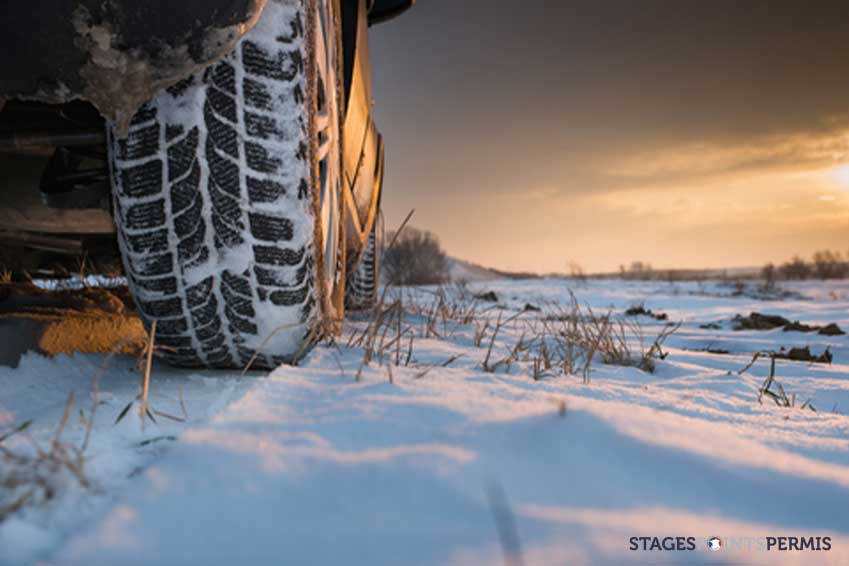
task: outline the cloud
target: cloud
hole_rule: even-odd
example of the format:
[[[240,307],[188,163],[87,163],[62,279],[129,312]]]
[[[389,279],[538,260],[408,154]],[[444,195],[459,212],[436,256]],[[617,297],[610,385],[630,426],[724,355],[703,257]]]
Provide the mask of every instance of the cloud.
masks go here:
[[[734,143],[726,143],[710,141],[692,142],[650,151],[638,151],[614,161],[607,172],[611,183],[621,188],[646,186],[675,186],[688,185],[731,176],[760,175],[773,172],[794,172],[818,170],[836,166],[849,161],[849,126],[844,122],[839,128],[757,136]]]

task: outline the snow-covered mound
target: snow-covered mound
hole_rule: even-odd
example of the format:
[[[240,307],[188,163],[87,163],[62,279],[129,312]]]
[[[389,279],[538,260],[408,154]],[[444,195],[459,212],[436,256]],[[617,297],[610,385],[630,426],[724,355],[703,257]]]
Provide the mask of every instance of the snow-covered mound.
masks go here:
[[[150,401],[157,419],[140,426],[137,404],[115,425],[122,410],[139,392],[139,374],[130,358],[112,359],[100,377],[93,430],[85,455],[86,488],[70,474],[54,476],[56,495],[13,511],[0,524],[0,563],[112,564],[541,564],[628,563],[847,564],[849,553],[849,337],[771,330],[735,330],[715,322],[756,311],[810,324],[849,327],[849,283],[804,283],[794,289],[807,299],[768,301],[721,295],[710,285],[601,281],[570,289],[565,281],[551,280],[472,283],[468,292],[495,291],[498,304],[444,296],[436,289],[406,290],[403,295],[404,318],[372,333],[368,321],[349,323],[342,338],[313,350],[299,367],[280,367],[269,375],[187,371],[158,366],[153,370]],[[28,454],[30,438],[46,449],[55,435],[70,389],[77,393],[60,441],[79,447],[93,403],[91,381],[106,360],[102,355],[44,358],[30,354],[17,369],[0,369],[0,434],[30,419],[29,429],[1,441],[5,450]],[[568,331],[610,313],[614,325],[622,323],[630,351],[647,352],[656,336],[682,322],[653,356],[653,373],[593,357],[587,373],[581,363],[566,375],[558,365],[546,370],[544,359],[563,359],[553,348],[542,355],[538,338],[549,324]],[[765,357],[743,372],[755,352],[793,346],[833,353],[831,365],[775,360],[774,380],[763,393],[772,362]],[[653,538],[683,537],[682,550],[652,549]],[[814,542],[820,550],[785,550],[791,538]],[[640,303],[656,316],[623,316],[626,309]],[[574,291],[583,319],[576,319],[569,292]]]
[[[504,279],[504,276],[493,270],[474,263],[459,259],[448,257],[450,280],[456,282],[466,282],[489,281],[493,280]]]

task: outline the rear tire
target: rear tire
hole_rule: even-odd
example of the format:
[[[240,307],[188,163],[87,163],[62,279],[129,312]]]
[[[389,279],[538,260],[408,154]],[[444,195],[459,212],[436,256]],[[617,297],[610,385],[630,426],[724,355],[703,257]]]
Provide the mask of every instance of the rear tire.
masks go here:
[[[110,133],[110,152],[116,225],[127,279],[146,326],[157,320],[156,341],[170,362],[183,366],[271,368],[285,362],[293,362],[342,318],[341,296],[344,291],[344,237],[341,219],[340,29],[338,0],[269,0],[258,23],[240,40],[235,50],[220,62],[168,89],[142,107],[133,119],[127,140]]]
[[[382,248],[382,230],[379,229],[378,222],[381,215],[377,214],[361,261],[349,275],[345,291],[345,310],[354,311],[370,310],[377,304],[379,284],[379,267]]]

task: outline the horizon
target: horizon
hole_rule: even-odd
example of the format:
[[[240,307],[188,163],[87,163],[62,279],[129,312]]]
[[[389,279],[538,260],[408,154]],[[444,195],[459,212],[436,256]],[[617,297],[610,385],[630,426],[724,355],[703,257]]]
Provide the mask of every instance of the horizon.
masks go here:
[[[508,2],[425,0],[393,25],[371,29],[377,123],[387,138],[386,188],[383,203],[388,228],[394,228],[415,207],[414,224],[435,233],[451,256],[508,271],[563,272],[573,260],[589,272],[614,271],[636,259],[669,269],[717,269],[780,263],[796,255],[808,257],[821,248],[845,252],[849,244],[849,54],[844,45],[849,6],[828,1],[801,9],[795,2],[749,3],[681,3],[651,0],[635,5],[611,1],[546,4],[545,10],[518,9]]]
[[[776,268],[794,259],[792,256],[778,262],[768,262],[758,265],[736,265],[712,267],[674,267],[653,265],[648,262],[643,262],[653,273],[674,272],[704,272],[745,271],[760,272],[767,264],[772,263]],[[553,276],[571,277],[568,266],[560,271],[544,271],[540,272],[527,270],[517,270],[501,269],[497,267],[483,264],[454,255],[450,250],[442,248],[448,259],[471,264],[477,267],[509,274],[518,273],[528,273],[542,277]],[[581,274],[587,277],[616,275],[621,272],[618,265],[615,269],[595,271],[582,270]],[[629,268],[633,262],[627,262],[620,265],[621,267]],[[811,257],[801,257],[806,263],[810,263]],[[849,261],[849,256],[844,257]],[[577,267],[582,267],[579,263]]]

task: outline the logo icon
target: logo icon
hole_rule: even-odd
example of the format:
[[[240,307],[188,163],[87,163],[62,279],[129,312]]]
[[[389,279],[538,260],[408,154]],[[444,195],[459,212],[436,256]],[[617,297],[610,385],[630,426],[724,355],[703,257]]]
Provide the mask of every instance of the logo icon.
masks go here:
[[[719,551],[722,546],[722,540],[718,537],[714,536],[708,540],[708,547],[710,551]]]

